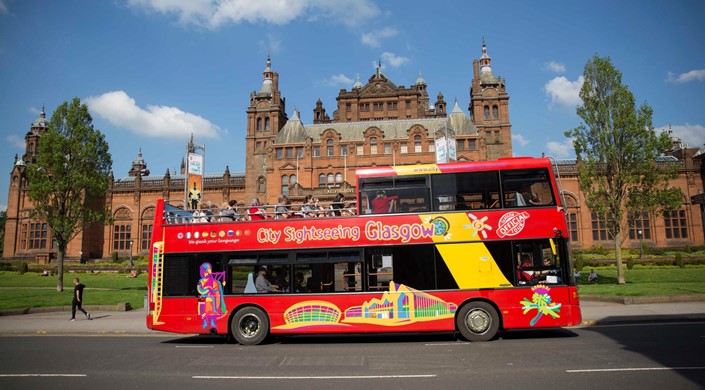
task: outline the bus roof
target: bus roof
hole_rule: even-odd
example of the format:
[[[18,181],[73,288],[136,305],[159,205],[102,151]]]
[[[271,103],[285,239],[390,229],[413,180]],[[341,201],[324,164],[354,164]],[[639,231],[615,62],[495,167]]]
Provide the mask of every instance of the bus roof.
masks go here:
[[[394,166],[387,166],[368,168],[362,168],[355,171],[358,178],[368,177],[389,176],[405,176],[476,171],[534,168],[541,167],[551,168],[550,159],[544,157],[540,158],[530,157],[512,157],[494,160],[471,162],[454,162],[442,164],[425,164]]]

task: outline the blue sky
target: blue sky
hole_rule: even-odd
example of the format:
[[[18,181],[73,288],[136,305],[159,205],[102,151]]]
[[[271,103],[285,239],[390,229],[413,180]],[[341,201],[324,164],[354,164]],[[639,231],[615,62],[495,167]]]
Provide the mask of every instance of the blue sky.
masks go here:
[[[0,210],[6,207],[6,196],[14,155],[24,153],[24,136],[44,105],[49,118],[56,106],[76,96],[89,105],[95,126],[105,134],[110,146],[115,177],[125,177],[140,148],[152,174],[161,175],[168,170],[178,170],[190,133],[206,148],[205,172],[244,172],[244,141],[249,93],[260,88],[267,55],[271,53],[273,71],[278,71],[289,117],[298,108],[304,123],[311,123],[316,100],[320,98],[329,115],[335,110],[339,89],[350,89],[358,74],[363,83],[374,73],[374,64],[381,60],[384,74],[398,85],[411,86],[421,71],[433,103],[438,92],[467,111],[473,60],[480,57],[484,36],[495,75],[506,78],[515,155],[539,156],[543,152],[563,159],[575,156],[563,132],[581,124],[575,112],[584,64],[595,54],[610,57],[639,104],[646,102],[654,109],[653,124],[656,129],[669,128],[691,147],[705,144],[705,1],[493,1],[484,1],[260,0],[256,1],[216,0],[0,0],[0,181]]]

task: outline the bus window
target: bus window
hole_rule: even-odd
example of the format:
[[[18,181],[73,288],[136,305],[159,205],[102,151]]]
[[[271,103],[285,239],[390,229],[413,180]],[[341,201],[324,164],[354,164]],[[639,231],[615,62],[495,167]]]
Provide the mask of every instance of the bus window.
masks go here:
[[[352,291],[358,291],[362,289],[362,283],[359,251],[331,251],[329,252],[311,253],[299,254],[296,260],[296,264],[294,268],[294,276],[304,278],[300,288],[296,288],[301,292],[322,293]]]
[[[549,175],[547,169],[526,169],[522,170],[502,171],[502,187],[504,194],[504,207],[526,207],[555,205],[555,203]]]
[[[445,211],[454,209],[458,210],[471,209],[471,210],[482,209],[496,208],[500,207],[499,202],[499,181],[497,171],[489,171],[485,172],[467,172],[451,174],[437,175],[431,175],[434,201],[434,211]]]
[[[395,213],[424,212],[429,211],[429,190],[426,176],[414,176],[410,177],[390,177],[362,179],[359,184],[359,197],[360,201],[359,210],[359,214],[380,214]]]
[[[368,290],[373,291],[388,290],[390,281],[392,281],[393,271],[393,260],[394,256],[389,252],[384,252],[382,253],[374,253],[367,257],[367,265],[366,263],[368,280],[367,279]]]

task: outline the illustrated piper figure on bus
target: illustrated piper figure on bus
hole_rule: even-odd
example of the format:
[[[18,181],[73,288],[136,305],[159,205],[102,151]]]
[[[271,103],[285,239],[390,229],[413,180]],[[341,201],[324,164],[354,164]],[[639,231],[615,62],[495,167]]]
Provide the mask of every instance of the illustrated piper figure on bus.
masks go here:
[[[206,328],[210,322],[211,328],[215,328],[215,321],[221,318],[227,314],[226,306],[223,297],[223,287],[221,283],[218,279],[224,279],[226,272],[213,272],[211,264],[207,262],[200,265],[200,274],[201,278],[198,283],[197,290],[200,295],[198,305],[198,313],[203,321],[202,328]]]
[[[197,209],[199,204],[200,204],[201,198],[201,193],[199,189],[197,187],[197,183],[195,180],[193,183],[193,188],[189,190],[189,202],[192,210],[193,209]]]

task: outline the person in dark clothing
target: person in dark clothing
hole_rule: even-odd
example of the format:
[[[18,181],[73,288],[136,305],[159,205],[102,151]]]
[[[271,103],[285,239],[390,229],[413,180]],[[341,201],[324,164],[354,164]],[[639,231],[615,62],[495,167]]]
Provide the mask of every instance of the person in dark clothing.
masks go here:
[[[75,321],[76,308],[84,314],[88,320],[91,320],[91,315],[86,310],[82,308],[82,295],[85,285],[79,283],[79,278],[74,278],[73,281],[75,286],[73,291],[72,312],[72,316],[70,321]]]
[[[339,216],[341,215],[341,211],[344,207],[345,198],[343,194],[342,193],[338,193],[335,197],[331,205],[331,207],[335,216]]]

